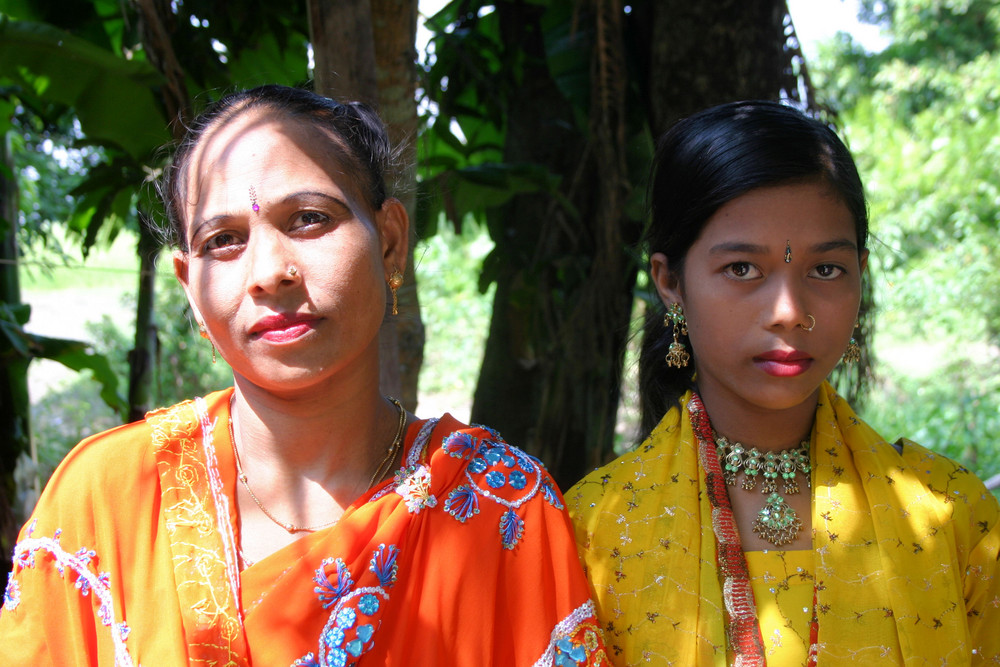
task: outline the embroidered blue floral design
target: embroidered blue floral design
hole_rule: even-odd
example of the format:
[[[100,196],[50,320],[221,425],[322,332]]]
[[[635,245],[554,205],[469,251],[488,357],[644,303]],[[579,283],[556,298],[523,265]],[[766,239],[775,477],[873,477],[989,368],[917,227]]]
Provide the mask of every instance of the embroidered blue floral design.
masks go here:
[[[383,601],[389,600],[388,590],[397,581],[399,548],[395,545],[380,544],[372,553],[368,569],[374,575],[378,585],[357,588],[347,567],[341,559],[324,559],[314,578],[317,585],[314,589],[324,609],[330,609],[330,614],[319,639],[319,652],[306,654],[293,663],[293,667],[351,667],[374,646],[374,633],[380,622],[378,616],[384,609]],[[329,572],[331,564],[335,566],[335,571]]]
[[[340,558],[334,559],[327,559],[323,560],[314,577],[314,581],[317,585],[314,589],[323,605],[324,610],[334,604],[350,590],[353,585],[349,570]],[[331,564],[336,564],[336,575],[335,580],[331,580],[326,573],[326,568]]]
[[[355,609],[347,607],[336,614],[336,622],[338,627],[343,628],[348,628],[353,627],[357,619],[357,613]],[[335,643],[341,643],[342,639],[341,637],[341,641]]]
[[[479,513],[479,505],[478,496],[475,490],[465,485],[461,485],[451,492],[445,502],[444,506],[444,510],[463,523],[467,519]]]
[[[581,645],[574,644],[569,638],[561,638],[555,644],[555,656],[554,665],[557,667],[576,667],[586,661],[587,657],[585,648]]]
[[[380,604],[378,599],[375,595],[367,594],[360,598],[358,605],[359,610],[367,616],[372,616],[379,610]]]
[[[387,546],[384,544],[380,544],[370,562],[370,569],[377,577],[381,586],[386,587],[392,586],[396,580],[398,565],[396,561],[399,553],[399,548],[394,545]]]
[[[564,506],[562,502],[560,502],[558,495],[553,487],[549,478],[545,478],[542,483],[542,490],[543,496],[547,502],[558,510],[562,510]]]
[[[485,447],[481,454],[488,465],[497,465],[501,460],[502,449],[498,446]]]
[[[495,489],[500,489],[505,485],[506,481],[504,474],[501,472],[494,470],[486,474],[486,481],[489,486]]]
[[[475,453],[476,445],[476,441],[470,434],[460,431],[456,431],[449,435],[443,443],[442,448],[451,456],[457,458],[471,458]]]
[[[540,492],[550,505],[562,510],[562,505],[549,477],[538,460],[509,445],[492,429],[480,427],[488,432],[488,437],[478,438],[465,432],[454,432],[445,439],[450,456],[468,461],[465,473],[467,483],[460,485],[449,493],[444,504],[445,511],[462,523],[480,513],[481,498],[487,498],[505,508],[498,527],[504,549],[514,549],[523,537],[525,523],[518,513],[519,508]]]
[[[298,659],[293,663],[291,667],[319,667],[319,663],[318,663],[314,654],[310,652],[304,656]]]
[[[522,536],[524,527],[524,522],[517,514],[513,508],[509,508],[503,515],[500,522],[500,532],[504,549],[513,549]]]

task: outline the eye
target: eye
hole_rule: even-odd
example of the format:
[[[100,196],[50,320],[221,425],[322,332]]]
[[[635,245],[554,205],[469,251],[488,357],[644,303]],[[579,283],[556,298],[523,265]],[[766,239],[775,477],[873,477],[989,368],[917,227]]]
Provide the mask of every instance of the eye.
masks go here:
[[[758,278],[762,275],[758,268],[749,262],[734,262],[724,267],[723,274],[732,279],[741,280],[752,280]]]
[[[202,253],[210,253],[214,251],[223,251],[231,248],[237,245],[241,242],[238,236],[229,232],[220,232],[209,239],[202,245]]]
[[[331,219],[328,215],[315,211],[304,211],[298,215],[293,226],[296,227],[306,227],[325,224]]]
[[[825,280],[832,280],[844,274],[845,270],[840,266],[832,264],[819,264],[810,272],[810,276],[816,277]]]

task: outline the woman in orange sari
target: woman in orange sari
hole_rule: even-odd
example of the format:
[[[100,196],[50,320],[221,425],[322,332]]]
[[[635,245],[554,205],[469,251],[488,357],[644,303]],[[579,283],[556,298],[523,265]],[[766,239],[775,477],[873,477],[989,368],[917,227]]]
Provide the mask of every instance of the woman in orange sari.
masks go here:
[[[390,153],[383,125],[365,105],[337,103],[301,90],[268,86],[226,97],[197,119],[176,153],[163,195],[178,245],[173,264],[203,333],[234,370],[235,387],[151,413],[143,420],[81,442],[60,466],[19,539],[0,617],[0,663],[7,665],[605,665],[604,652],[561,496],[540,464],[486,428],[465,426],[449,416],[420,421],[379,390],[378,335],[390,294],[394,303],[406,259],[408,220],[401,203],[386,195],[383,175]]]

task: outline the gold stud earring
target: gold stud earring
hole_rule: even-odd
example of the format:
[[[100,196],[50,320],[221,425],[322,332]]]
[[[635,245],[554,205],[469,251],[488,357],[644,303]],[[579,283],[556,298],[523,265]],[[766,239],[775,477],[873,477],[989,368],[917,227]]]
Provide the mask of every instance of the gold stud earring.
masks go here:
[[[664,319],[664,327],[672,326],[673,341],[670,345],[665,360],[668,367],[682,368],[687,366],[690,361],[690,355],[687,351],[686,347],[680,340],[680,336],[688,334],[682,306],[678,303],[673,303],[668,306]]]
[[[387,282],[391,292],[392,298],[392,315],[398,315],[398,297],[397,292],[404,282],[403,276],[396,267],[391,274]]]

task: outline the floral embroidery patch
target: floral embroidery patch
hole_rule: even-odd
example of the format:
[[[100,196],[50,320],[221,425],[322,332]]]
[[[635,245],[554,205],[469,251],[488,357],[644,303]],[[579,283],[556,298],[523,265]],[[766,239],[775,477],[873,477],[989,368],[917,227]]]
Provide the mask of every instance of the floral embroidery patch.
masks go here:
[[[588,601],[576,609],[568,616],[558,623],[553,630],[549,647],[539,660],[535,662],[535,667],[576,667],[587,664],[598,665],[610,665],[600,641],[600,629],[597,622],[593,603]]]
[[[5,590],[2,608],[11,611],[17,608],[21,601],[19,581],[15,580],[13,570],[9,575],[7,585]]]
[[[349,667],[356,664],[359,658],[374,646],[374,634],[380,623],[381,614],[389,597],[388,590],[397,582],[399,547],[392,545],[381,544],[373,551],[368,570],[374,574],[378,585],[357,588],[348,568],[341,558],[323,560],[314,577],[315,591],[324,609],[330,609],[330,616],[321,633],[318,653],[311,652],[294,662],[292,667]]]
[[[426,466],[420,464],[403,468],[395,474],[396,493],[403,497],[409,513],[418,513],[426,507],[436,507],[437,499],[430,491],[431,475]]]
[[[442,447],[449,456],[467,461],[465,475],[467,482],[452,490],[444,501],[444,510],[463,523],[480,513],[481,498],[486,498],[503,506],[507,510],[502,514],[498,529],[504,549],[514,549],[524,534],[524,521],[516,510],[540,492],[549,504],[559,509],[563,507],[549,477],[539,461],[507,443],[493,430],[483,427],[489,434],[489,438],[478,438],[465,431],[453,432],[444,441]]]
[[[73,584],[82,596],[88,597],[92,594],[99,604],[97,614],[104,626],[110,628],[112,641],[115,647],[115,666],[130,667],[134,664],[125,645],[131,629],[125,622],[116,623],[109,573],[96,571],[97,555],[92,549],[82,548],[73,553],[66,551],[61,544],[61,530],[56,530],[53,537],[32,537],[37,521],[33,521],[27,530],[25,538],[15,546],[13,567],[5,590],[3,607],[5,611],[12,612],[22,604],[20,585],[16,578],[22,571],[50,564],[63,579],[69,574],[74,577]]]

